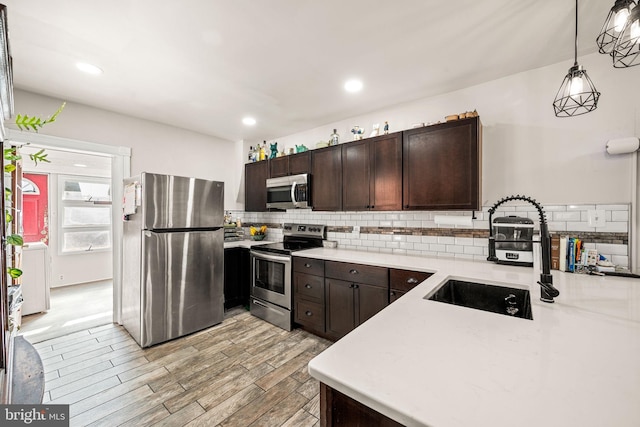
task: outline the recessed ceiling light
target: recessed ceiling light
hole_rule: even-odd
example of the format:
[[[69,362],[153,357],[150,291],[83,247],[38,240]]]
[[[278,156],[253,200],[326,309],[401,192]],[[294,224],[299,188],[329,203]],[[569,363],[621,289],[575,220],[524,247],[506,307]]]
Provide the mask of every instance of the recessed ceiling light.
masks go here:
[[[256,119],[255,119],[251,117],[246,117],[242,119],[242,123],[248,126],[252,126],[256,124]]]
[[[80,70],[86,73],[94,75],[99,75],[103,73],[102,69],[94,65],[82,62],[78,62],[77,64],[76,62],[76,67]]]
[[[344,86],[345,90],[349,92],[356,92],[360,91],[363,87],[363,82],[357,79],[351,79],[346,82]]]
[[[73,166],[78,167],[85,168],[88,166],[84,164],[73,164]]]

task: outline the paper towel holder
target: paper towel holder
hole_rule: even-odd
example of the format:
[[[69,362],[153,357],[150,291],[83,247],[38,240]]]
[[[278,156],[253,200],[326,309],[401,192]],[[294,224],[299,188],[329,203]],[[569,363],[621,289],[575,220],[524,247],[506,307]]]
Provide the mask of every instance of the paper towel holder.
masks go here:
[[[640,148],[640,139],[637,137],[628,137],[624,138],[611,139],[607,142],[606,147],[607,154],[614,155],[627,154],[635,152]]]

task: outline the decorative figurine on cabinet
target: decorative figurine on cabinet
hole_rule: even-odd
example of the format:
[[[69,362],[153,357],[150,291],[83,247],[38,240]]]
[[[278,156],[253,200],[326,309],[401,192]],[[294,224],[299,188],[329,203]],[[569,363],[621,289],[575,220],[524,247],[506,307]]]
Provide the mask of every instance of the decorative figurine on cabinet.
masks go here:
[[[295,145],[296,149],[296,152],[299,153],[308,151],[308,148],[303,144],[299,146],[297,145]]]
[[[379,135],[379,127],[380,127],[379,123],[377,123],[373,125],[373,129],[369,137],[374,137]]]
[[[357,125],[351,129],[351,133],[353,133],[354,137],[353,139],[355,140],[359,140],[363,138],[362,134],[363,135],[365,131],[365,129],[363,128],[361,128]]]
[[[385,135],[389,133],[389,126],[388,121],[385,121],[385,122],[384,126],[383,131]]]
[[[278,153],[277,144],[277,142],[270,144],[270,152],[269,159],[273,159],[277,157]]]

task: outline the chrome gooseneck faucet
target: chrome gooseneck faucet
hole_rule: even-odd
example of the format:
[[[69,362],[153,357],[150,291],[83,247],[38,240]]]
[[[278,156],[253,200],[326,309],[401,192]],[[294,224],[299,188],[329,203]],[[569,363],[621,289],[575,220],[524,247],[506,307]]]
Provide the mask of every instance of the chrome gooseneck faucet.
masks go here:
[[[540,219],[541,246],[542,252],[542,271],[538,283],[541,287],[541,301],[549,303],[553,303],[555,298],[561,293],[553,286],[553,277],[551,273],[551,242],[546,219],[546,215],[541,205],[535,199],[522,195],[515,195],[506,197],[498,201],[488,210],[489,214],[489,255],[486,260],[496,262],[497,260],[495,246],[496,240],[493,234],[492,217],[498,207],[506,202],[518,200],[527,202],[533,205],[538,211]]]

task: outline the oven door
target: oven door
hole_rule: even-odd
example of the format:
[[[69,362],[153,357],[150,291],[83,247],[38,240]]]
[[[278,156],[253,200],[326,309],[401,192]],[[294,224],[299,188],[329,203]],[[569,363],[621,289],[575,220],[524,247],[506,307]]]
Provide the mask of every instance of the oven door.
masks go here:
[[[251,250],[251,296],[271,303],[290,310],[292,305],[291,280],[291,257],[287,255],[275,255]]]

